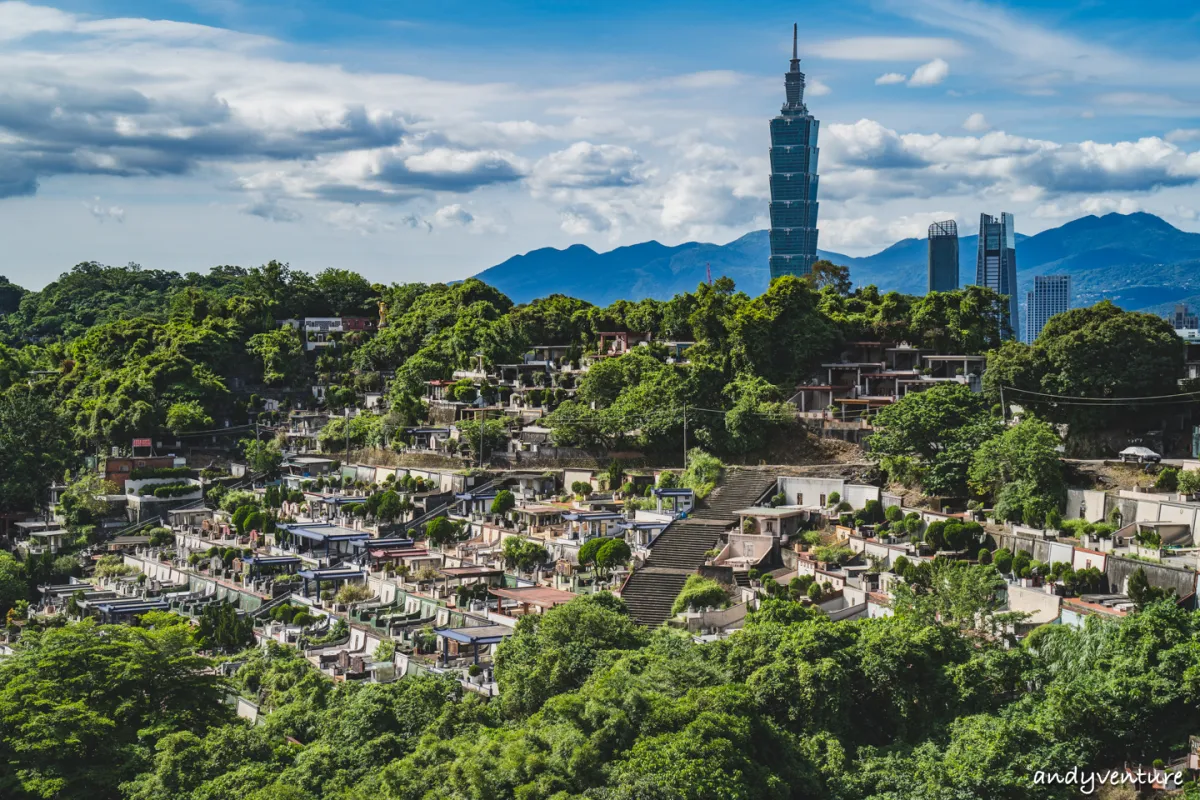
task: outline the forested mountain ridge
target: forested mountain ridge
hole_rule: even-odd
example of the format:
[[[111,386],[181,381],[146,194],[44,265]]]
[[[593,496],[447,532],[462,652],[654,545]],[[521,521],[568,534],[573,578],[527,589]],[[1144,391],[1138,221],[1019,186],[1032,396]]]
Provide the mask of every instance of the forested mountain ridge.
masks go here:
[[[781,405],[822,360],[839,356],[843,342],[869,337],[922,342],[936,350],[982,353],[998,344],[995,294],[977,289],[919,298],[786,279],[754,298],[725,278],[662,301],[617,302],[604,308],[557,294],[521,305],[474,278],[457,284],[372,284],[352,271],[328,270],[314,277],[275,262],[257,268],[220,267],[205,275],[82,264],[38,292],[27,292],[0,323],[0,393],[31,394],[28,404],[13,406],[37,425],[12,424],[14,430],[55,434],[61,447],[37,444],[45,463],[14,468],[13,482],[26,488],[0,497],[9,508],[27,507],[37,491],[72,465],[48,454],[104,452],[142,436],[180,435],[246,424],[260,413],[265,396],[285,400],[285,407],[313,406],[312,384],[327,386],[323,407],[336,410],[360,404],[363,393],[387,387],[390,402],[389,435],[425,421],[425,383],[478,363],[513,364],[533,345],[569,346],[573,360],[595,349],[600,331],[648,332],[658,339],[695,342],[685,365],[673,363],[658,348],[613,362],[600,401],[610,407],[602,424],[564,428],[563,438],[596,447],[636,428],[640,438],[627,444],[674,457],[682,438],[682,420],[672,411],[650,421],[620,416],[620,408],[644,415],[646,408],[700,407],[716,411],[690,425],[691,439],[725,455],[740,456],[762,447],[787,417]],[[348,331],[329,346],[306,348],[305,333],[280,322],[310,316],[362,315],[379,319],[379,332]],[[564,419],[582,419],[595,398],[582,396],[577,418],[569,385],[547,392],[544,407]],[[30,442],[12,441],[13,453],[30,450]]]
[[[1113,214],[1080,218],[1032,236],[1018,235],[1019,300],[1031,288],[1033,275],[1071,274],[1077,305],[1091,304],[1107,297],[1130,311],[1156,307],[1200,294],[1200,234],[1181,231],[1152,214]],[[768,231],[755,231],[725,245],[692,242],[670,247],[652,241],[600,253],[578,244],[563,250],[545,248],[512,258],[475,275],[521,302],[545,292],[562,292],[605,305],[618,299],[666,298],[705,279],[707,265],[715,276],[727,275],[751,295],[765,291],[768,280]],[[818,255],[849,268],[855,286],[875,285],[883,292],[923,294],[927,286],[927,239],[910,237],[864,258],[823,251]],[[960,236],[960,285],[974,282],[977,235]]]

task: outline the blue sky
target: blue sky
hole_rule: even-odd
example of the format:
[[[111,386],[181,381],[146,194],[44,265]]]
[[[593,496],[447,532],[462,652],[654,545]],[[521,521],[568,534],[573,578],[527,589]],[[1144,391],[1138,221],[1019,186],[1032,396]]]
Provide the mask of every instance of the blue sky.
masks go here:
[[[970,232],[982,212],[1014,211],[1019,231],[1031,233],[1089,213],[1153,211],[1181,228],[1200,231],[1200,14],[1176,2],[1006,3],[899,0],[788,3],[668,2],[421,3],[201,0],[150,3],[93,1],[50,4],[0,3],[0,274],[35,288],[81,260],[185,270],[280,259],[300,268],[349,267],[382,282],[463,278],[521,251],[581,242],[601,250],[645,240],[725,242],[766,225],[768,120],[779,108],[793,20],[799,23],[809,108],[821,121],[821,246],[859,256],[920,232],[933,220],[954,217]]]

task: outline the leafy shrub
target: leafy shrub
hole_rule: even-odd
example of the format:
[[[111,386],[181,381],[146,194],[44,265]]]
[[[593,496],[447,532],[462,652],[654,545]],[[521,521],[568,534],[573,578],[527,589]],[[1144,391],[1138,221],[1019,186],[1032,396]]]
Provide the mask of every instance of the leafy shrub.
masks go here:
[[[729,599],[725,589],[716,581],[697,575],[690,575],[687,580],[682,590],[675,600],[672,609],[672,614],[676,615],[688,609],[701,610],[707,607],[716,607],[723,608],[729,606]]]

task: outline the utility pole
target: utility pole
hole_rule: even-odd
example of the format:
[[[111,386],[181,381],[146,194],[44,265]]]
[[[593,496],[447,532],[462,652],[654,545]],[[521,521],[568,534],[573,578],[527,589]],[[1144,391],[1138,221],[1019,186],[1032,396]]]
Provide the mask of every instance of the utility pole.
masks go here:
[[[999,388],[1000,396],[1000,400],[1002,415],[1002,421],[1006,423],[1007,421],[1007,411],[1006,406],[1004,400],[1004,388],[1002,383]]]
[[[687,407],[686,404],[683,408],[683,466],[685,470],[687,466],[687,455],[688,451],[687,446]]]
[[[344,422],[345,444],[345,463],[348,464],[350,460],[349,457],[350,453],[349,448],[349,431],[350,409],[351,408],[347,407],[344,410]]]

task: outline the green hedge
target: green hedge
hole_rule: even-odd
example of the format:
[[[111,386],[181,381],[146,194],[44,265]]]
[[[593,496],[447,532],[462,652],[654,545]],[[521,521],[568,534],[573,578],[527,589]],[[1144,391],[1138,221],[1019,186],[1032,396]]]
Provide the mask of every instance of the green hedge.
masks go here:
[[[160,478],[187,478],[193,476],[193,470],[187,467],[156,467],[154,468],[137,468],[131,471],[129,478],[131,480],[157,479]]]
[[[152,496],[162,499],[183,496],[197,491],[201,488],[195,485],[183,483],[171,483],[142,487],[139,493],[143,496]]]

